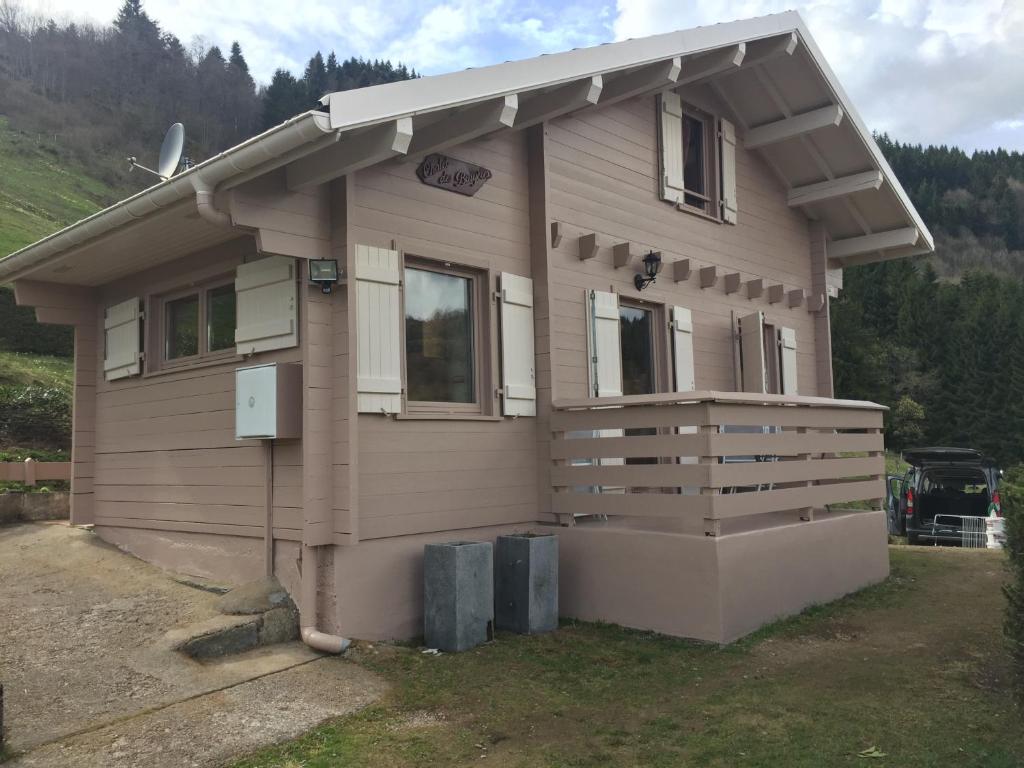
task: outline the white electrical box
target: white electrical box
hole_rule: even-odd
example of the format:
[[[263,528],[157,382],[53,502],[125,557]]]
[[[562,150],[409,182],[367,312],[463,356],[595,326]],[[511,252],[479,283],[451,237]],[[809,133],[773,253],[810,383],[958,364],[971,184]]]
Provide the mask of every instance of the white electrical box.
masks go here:
[[[236,440],[297,438],[301,436],[301,411],[302,397],[301,366],[294,363],[273,363],[236,369]]]

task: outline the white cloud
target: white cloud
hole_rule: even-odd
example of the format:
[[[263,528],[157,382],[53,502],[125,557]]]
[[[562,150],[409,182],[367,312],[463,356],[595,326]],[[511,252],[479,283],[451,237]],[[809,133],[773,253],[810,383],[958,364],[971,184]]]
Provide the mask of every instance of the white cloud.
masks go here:
[[[819,45],[869,126],[905,141],[957,144],[970,148],[1000,145],[1024,149],[1024,129],[1014,126],[1024,109],[1024,3],[1019,0],[812,0],[798,8]],[[683,3],[678,0],[618,0],[618,15],[613,26],[617,39],[783,11],[792,5],[786,0],[721,0],[716,3]]]

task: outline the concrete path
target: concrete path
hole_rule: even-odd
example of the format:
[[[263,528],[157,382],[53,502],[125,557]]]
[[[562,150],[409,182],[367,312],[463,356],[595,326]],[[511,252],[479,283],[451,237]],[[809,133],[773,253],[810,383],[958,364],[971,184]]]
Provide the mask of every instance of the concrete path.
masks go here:
[[[203,664],[171,651],[163,637],[168,630],[215,616],[215,594],[176,582],[166,573],[104,544],[89,532],[53,523],[0,528],[0,679],[5,685],[5,719],[9,748],[20,754],[11,766],[216,766],[239,754],[296,735],[326,719],[351,712],[375,700],[384,690],[383,681],[345,660],[318,656],[300,643],[281,644]]]

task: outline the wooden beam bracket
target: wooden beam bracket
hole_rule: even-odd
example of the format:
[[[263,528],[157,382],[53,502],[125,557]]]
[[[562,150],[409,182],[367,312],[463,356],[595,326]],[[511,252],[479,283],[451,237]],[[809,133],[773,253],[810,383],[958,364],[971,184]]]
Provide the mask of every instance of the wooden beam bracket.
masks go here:
[[[774,284],[768,287],[768,300],[769,304],[776,304],[782,302],[785,294],[785,287],[781,284]]]
[[[691,263],[689,259],[680,259],[672,263],[672,277],[675,282],[681,282],[689,280],[691,273]]]
[[[747,298],[751,300],[756,299],[762,296],[764,292],[764,280],[761,278],[754,278],[746,282],[746,290]]]
[[[716,266],[706,266],[700,268],[699,272],[700,282],[701,289],[713,287],[717,283],[718,275]]]
[[[823,128],[840,125],[844,115],[842,107],[838,105],[831,105],[822,108],[765,124],[749,129],[744,137],[744,144],[747,149],[755,149],[797,137]]]
[[[630,242],[624,242],[613,245],[613,264],[615,269],[628,266],[632,258],[630,251]]]
[[[728,295],[739,292],[741,285],[741,276],[739,272],[726,274],[724,278],[724,289],[726,294]]]
[[[803,289],[799,288],[788,291],[787,297],[788,295],[788,306],[791,308],[796,308],[803,305],[805,298],[805,294]]]
[[[596,256],[599,248],[596,233],[589,234],[580,236],[578,241],[579,257],[580,261],[592,259]]]
[[[551,247],[556,248],[559,246],[563,238],[563,223],[556,221],[550,223],[551,237]]]

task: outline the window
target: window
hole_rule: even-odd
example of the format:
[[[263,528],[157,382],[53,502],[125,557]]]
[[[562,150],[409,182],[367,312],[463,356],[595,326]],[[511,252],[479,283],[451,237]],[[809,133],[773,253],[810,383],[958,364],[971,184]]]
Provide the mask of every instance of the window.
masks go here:
[[[622,389],[624,395],[652,394],[656,391],[655,380],[654,331],[653,309],[623,304],[619,307],[622,366]]]
[[[480,385],[477,358],[479,316],[479,276],[445,265],[430,265],[417,262],[405,267],[404,296],[407,401],[413,410],[480,411]]]
[[[775,325],[765,323],[763,327],[763,342],[765,366],[765,392],[771,394],[781,394],[780,375],[780,366],[779,362],[780,352],[778,338],[778,332]]]
[[[682,120],[684,204],[708,214],[713,214],[708,169],[713,167],[710,149],[713,145],[710,127],[713,121],[709,118],[684,110]]]
[[[236,323],[236,296],[233,282],[227,282],[222,278],[204,285],[159,298],[162,338],[159,347],[162,353],[161,367],[172,367],[196,362],[209,358],[226,357],[234,354],[234,338]]]

